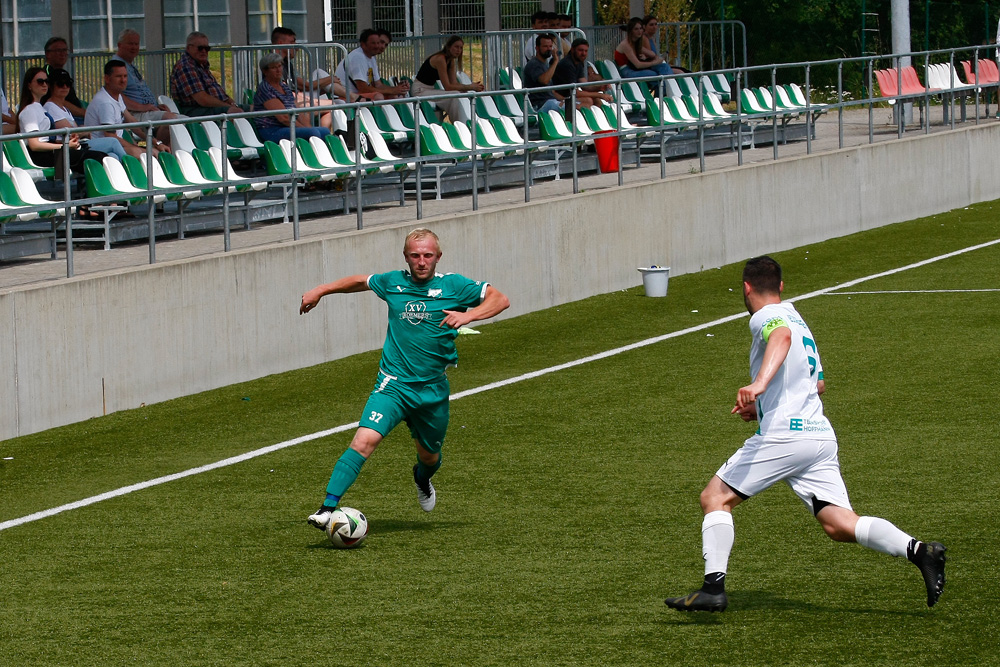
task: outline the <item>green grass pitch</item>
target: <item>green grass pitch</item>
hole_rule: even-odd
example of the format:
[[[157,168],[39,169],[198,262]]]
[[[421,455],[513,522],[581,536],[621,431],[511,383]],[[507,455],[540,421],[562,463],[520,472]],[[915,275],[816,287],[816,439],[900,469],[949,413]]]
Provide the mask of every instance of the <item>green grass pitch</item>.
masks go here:
[[[410,473],[415,454],[404,427],[395,430],[367,464],[343,503],[363,510],[372,532],[360,550],[336,551],[304,519],[320,502],[330,469],[351,438],[347,432],[0,531],[0,665],[712,665],[996,665],[1000,471],[995,404],[999,389],[1000,291],[821,295],[797,303],[816,336],[828,379],[824,405],[839,435],[842,467],[856,511],[885,517],[909,533],[948,545],[948,583],[939,605],[928,610],[920,574],[910,564],[854,545],[832,544],[791,491],[781,484],[735,510],[736,539],[729,570],[730,609],[722,615],[686,615],[666,609],[661,600],[696,588],[702,575],[698,492],[753,428],[729,414],[737,388],[748,382],[749,335],[745,318],[607,358],[455,400],[434,513],[419,510]],[[378,354],[371,353],[0,443],[0,522],[357,420],[375,374]],[[481,327],[483,335],[459,337],[461,366],[450,373],[454,393],[741,312],[740,264],[671,279],[667,299],[649,299],[633,288]],[[995,202],[776,254],[784,266],[788,298],[1000,237],[1000,203]],[[1000,246],[993,246],[852,287],[851,291],[1000,289]],[[375,296],[328,297],[322,308],[337,308],[337,301]]]

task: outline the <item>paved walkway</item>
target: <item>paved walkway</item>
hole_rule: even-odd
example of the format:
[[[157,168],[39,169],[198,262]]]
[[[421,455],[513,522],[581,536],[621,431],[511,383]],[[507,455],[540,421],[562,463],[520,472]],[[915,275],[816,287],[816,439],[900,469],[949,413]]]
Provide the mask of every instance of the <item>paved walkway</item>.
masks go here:
[[[79,277],[149,264],[148,242],[120,243],[108,251],[76,245],[73,259],[75,276]],[[38,257],[0,262],[0,292],[66,278],[67,268],[65,250],[60,250],[56,260]],[[182,240],[157,239],[155,252],[157,263],[224,252],[224,238],[220,231],[191,236]],[[293,225],[269,222],[254,225],[252,229],[231,232],[231,246],[233,250],[293,242]],[[306,239],[358,229],[356,213],[345,214],[300,220],[300,239]],[[391,204],[365,209],[362,216],[365,228],[417,219],[416,201],[411,196],[403,207]],[[441,200],[423,200],[423,221],[431,225],[434,218],[472,211],[472,194],[450,195]],[[843,121],[843,146],[848,147],[866,144],[869,140],[869,115],[866,109],[846,111]],[[838,114],[825,114],[818,119],[811,152],[829,152],[839,149]],[[524,184],[479,193],[479,210],[524,203]],[[532,185],[530,197],[532,202],[573,193],[572,178],[564,177],[560,180],[544,180]],[[624,183],[630,184],[660,180],[660,163],[647,157],[640,168],[627,165],[623,173]],[[873,113],[873,133],[875,142],[896,140],[897,132],[890,109],[875,109]],[[617,187],[617,174],[587,174],[579,177],[579,189],[589,191]],[[665,177],[674,178],[698,172],[698,157],[667,160]],[[705,167],[708,171],[738,166],[736,152],[723,152],[706,156]],[[774,160],[773,145],[742,152],[744,166]],[[807,154],[807,142],[803,140],[778,147],[778,160]],[[942,107],[932,107],[930,133],[951,130],[950,126],[942,123]],[[906,137],[919,136],[925,130],[916,126],[907,129]],[[966,127],[974,121],[974,108],[969,108],[969,121],[955,128]],[[985,109],[981,107],[982,122],[997,122],[985,117]]]

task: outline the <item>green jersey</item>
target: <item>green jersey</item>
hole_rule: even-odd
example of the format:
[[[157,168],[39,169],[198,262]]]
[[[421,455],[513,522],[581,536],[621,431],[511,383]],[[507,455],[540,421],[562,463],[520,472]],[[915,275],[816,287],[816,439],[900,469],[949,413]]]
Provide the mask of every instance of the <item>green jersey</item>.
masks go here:
[[[405,382],[427,382],[440,377],[447,367],[457,365],[458,356],[455,344],[457,330],[442,324],[445,317],[444,310],[465,311],[480,304],[485,296],[488,283],[469,279],[458,274],[435,274],[429,281],[419,284],[413,281],[408,271],[400,270],[368,276],[367,286],[388,305],[388,325],[380,366],[384,373]]]

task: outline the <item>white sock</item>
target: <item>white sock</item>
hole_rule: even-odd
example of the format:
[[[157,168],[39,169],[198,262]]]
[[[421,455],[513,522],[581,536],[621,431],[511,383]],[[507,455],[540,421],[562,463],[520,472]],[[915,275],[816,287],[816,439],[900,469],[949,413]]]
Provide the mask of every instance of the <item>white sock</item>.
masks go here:
[[[728,559],[735,540],[734,524],[731,513],[724,511],[713,511],[705,515],[702,528],[703,534],[703,556],[705,560],[705,574],[727,571]]]
[[[858,543],[865,547],[885,553],[895,557],[906,556],[909,543],[913,538],[900,530],[892,523],[882,518],[866,516],[861,516],[858,521],[855,531],[855,535]]]

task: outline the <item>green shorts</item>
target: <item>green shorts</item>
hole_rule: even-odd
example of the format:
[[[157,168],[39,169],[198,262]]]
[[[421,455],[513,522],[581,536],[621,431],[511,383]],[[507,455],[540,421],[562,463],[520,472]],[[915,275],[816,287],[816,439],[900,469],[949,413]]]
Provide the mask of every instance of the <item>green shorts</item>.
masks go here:
[[[360,422],[360,426],[375,430],[385,437],[402,421],[406,422],[414,439],[427,451],[438,454],[441,450],[449,420],[449,405],[450,387],[447,377],[443,375],[437,380],[424,383],[404,383],[380,370],[373,390],[365,406]]]

